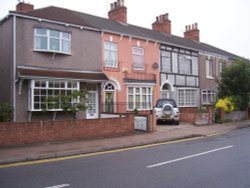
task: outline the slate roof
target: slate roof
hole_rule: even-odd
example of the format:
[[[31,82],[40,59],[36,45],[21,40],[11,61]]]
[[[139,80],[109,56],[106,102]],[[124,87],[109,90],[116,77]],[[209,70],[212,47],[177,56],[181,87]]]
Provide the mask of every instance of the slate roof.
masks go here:
[[[45,19],[77,25],[90,28],[96,29],[100,31],[115,33],[138,38],[155,41],[175,46],[182,47],[198,51],[211,53],[224,56],[235,59],[239,58],[238,56],[215,47],[201,42],[194,41],[190,39],[185,39],[185,38],[172,35],[168,35],[160,32],[145,28],[123,23],[105,18],[100,17],[92,15],[71,10],[52,6],[33,10],[27,13],[18,13],[34,17]]]

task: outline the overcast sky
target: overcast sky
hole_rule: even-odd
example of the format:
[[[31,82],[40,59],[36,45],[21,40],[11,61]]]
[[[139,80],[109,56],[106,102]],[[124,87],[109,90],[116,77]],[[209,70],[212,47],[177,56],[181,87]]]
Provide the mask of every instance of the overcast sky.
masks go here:
[[[130,24],[136,25],[148,28],[151,28],[151,24],[155,21],[156,17],[162,14],[169,13],[169,17],[172,23],[172,35],[182,36],[185,29],[185,26],[197,22],[200,30],[200,40],[204,42],[227,51],[246,58],[250,58],[250,0],[124,0],[127,8],[128,22]],[[24,1],[33,4],[35,8],[40,8],[52,5],[66,8],[107,18],[107,13],[110,7],[110,4],[116,0],[26,0]],[[17,0],[0,0],[0,19],[6,16],[9,10],[15,10],[15,7],[18,2]]]

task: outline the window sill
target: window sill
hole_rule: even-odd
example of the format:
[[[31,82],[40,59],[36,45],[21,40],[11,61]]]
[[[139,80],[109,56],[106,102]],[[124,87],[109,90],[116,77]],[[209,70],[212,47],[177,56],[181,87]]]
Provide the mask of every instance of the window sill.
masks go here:
[[[54,55],[56,54],[67,55],[71,56],[71,53],[70,53],[59,51],[45,50],[33,49],[33,52],[48,53]]]
[[[211,76],[206,76],[206,79],[214,80],[215,78]]]
[[[27,111],[30,112],[55,112],[64,111],[61,109],[56,109],[52,110],[54,109],[48,110],[43,110],[39,109],[41,110],[37,109],[38,110],[34,109],[31,109]]]

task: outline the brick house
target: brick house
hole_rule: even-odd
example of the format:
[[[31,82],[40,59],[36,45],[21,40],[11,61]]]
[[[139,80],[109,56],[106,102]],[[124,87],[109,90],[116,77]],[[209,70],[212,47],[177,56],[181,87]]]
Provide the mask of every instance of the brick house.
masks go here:
[[[27,121],[52,119],[57,110],[57,119],[61,119],[72,118],[67,114],[62,113],[60,105],[46,113],[42,112],[42,106],[45,102],[46,97],[56,95],[65,95],[84,88],[89,91],[88,104],[94,108],[88,109],[86,113],[81,118],[90,118],[93,114],[98,118],[100,110],[94,107],[99,103],[101,94],[101,85],[108,80],[104,73],[102,73],[101,58],[101,35],[100,30],[91,26],[73,12],[67,10],[54,7],[49,7],[42,9],[33,10],[33,5],[27,4],[21,2],[16,7],[16,11],[10,12],[8,16],[3,19],[0,24],[0,32],[5,34],[0,36],[0,48],[1,52],[0,57],[0,65],[4,72],[0,76],[0,83],[1,87],[0,100],[8,102],[14,107],[13,121]]]

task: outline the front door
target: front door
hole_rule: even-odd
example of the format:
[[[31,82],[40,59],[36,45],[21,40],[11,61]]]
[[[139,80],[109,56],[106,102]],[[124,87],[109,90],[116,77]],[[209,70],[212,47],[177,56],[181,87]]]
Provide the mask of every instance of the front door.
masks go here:
[[[109,113],[113,113],[114,111],[114,93],[112,92],[106,92],[105,99],[105,112]]]
[[[89,119],[98,118],[98,98],[97,91],[88,91],[87,105],[88,107],[86,111],[86,118]]]

